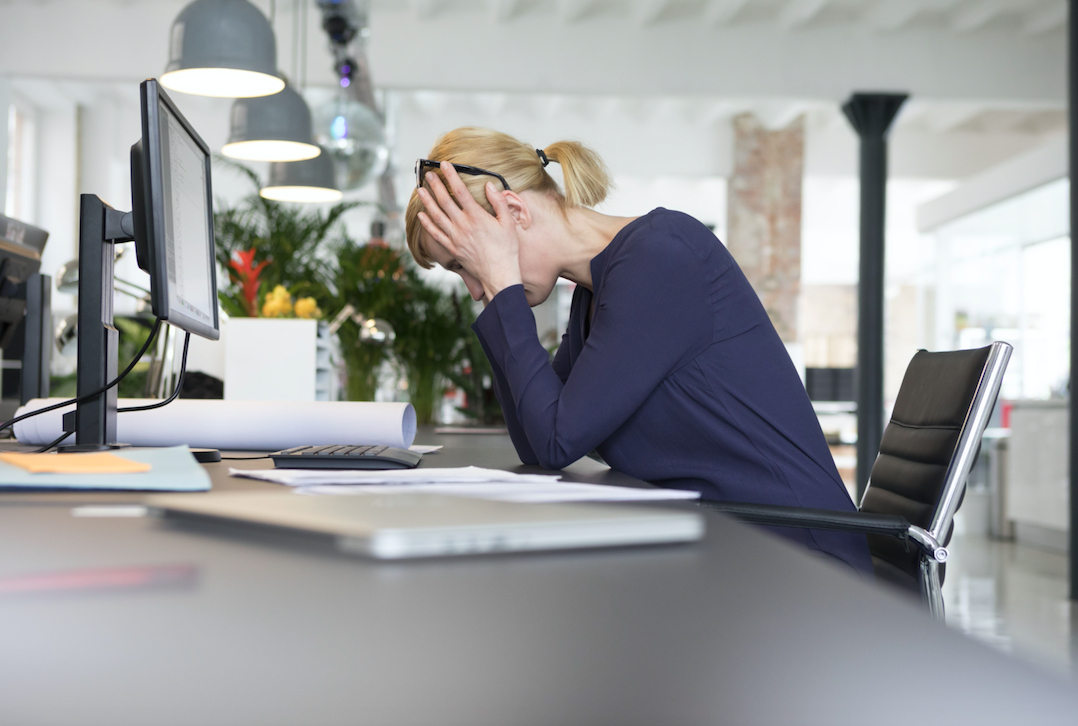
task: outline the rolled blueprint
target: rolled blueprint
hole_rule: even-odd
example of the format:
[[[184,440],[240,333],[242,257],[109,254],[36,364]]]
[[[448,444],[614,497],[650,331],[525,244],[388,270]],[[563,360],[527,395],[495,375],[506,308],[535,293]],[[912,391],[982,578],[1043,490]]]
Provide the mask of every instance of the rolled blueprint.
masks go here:
[[[416,430],[416,416],[412,404],[381,402],[294,402],[179,399],[161,408],[148,411],[119,413],[117,417],[117,438],[119,442],[137,446],[170,446],[185,444],[192,447],[230,450],[273,451],[304,445],[352,445],[373,444],[407,448],[413,443]],[[15,424],[14,433],[21,443],[41,445],[50,442],[62,435],[62,414],[75,409],[71,406],[37,415]],[[18,415],[59,403],[65,399],[32,399],[17,410]],[[147,399],[120,399],[119,408],[152,404],[158,401]]]

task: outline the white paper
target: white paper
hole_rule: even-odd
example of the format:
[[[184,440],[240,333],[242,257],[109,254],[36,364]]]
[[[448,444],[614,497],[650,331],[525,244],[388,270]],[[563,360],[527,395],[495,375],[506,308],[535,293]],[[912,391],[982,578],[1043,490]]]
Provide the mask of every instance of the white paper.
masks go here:
[[[421,492],[520,503],[545,503],[591,501],[640,501],[687,500],[699,498],[699,492],[680,490],[635,488],[555,481],[544,483],[504,483],[500,482],[470,483],[355,485],[325,485],[301,487],[296,489],[297,493],[320,495],[349,495]]]
[[[273,451],[304,445],[383,445],[407,449],[414,440],[416,428],[415,412],[410,404],[386,402],[293,402],[179,399],[159,409],[117,414],[117,441],[133,445],[158,447],[180,445],[240,451]],[[75,409],[73,405],[29,418],[14,425],[15,435],[21,443],[39,445],[53,441],[62,434],[62,414]],[[65,399],[34,399],[18,409],[17,415],[58,403]],[[147,405],[158,401],[142,399],[120,399],[119,407]]]
[[[423,455],[430,453],[434,453],[442,449],[444,445],[418,445],[413,444],[409,448],[410,451]]]
[[[559,481],[561,475],[523,474],[501,470],[470,466],[455,468],[427,468],[379,471],[365,470],[294,470],[285,469],[255,470],[230,469],[230,475],[259,479],[295,487],[297,492],[305,494],[351,495],[377,493],[412,492],[433,493],[512,502],[537,503],[584,501],[637,501],[686,500],[699,498],[699,492],[680,490],[624,487]]]
[[[290,486],[365,484],[372,485],[405,484],[484,483],[493,482],[523,484],[540,484],[557,481],[561,475],[521,474],[507,471],[470,466],[469,467],[378,470],[278,469],[267,469],[251,470],[230,468],[229,472],[232,476],[252,478]]]

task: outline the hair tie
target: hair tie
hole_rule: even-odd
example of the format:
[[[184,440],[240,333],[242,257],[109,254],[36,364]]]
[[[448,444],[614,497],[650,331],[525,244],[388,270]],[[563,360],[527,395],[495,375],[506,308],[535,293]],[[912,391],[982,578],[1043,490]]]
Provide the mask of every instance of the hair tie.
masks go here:
[[[540,159],[544,168],[550,163],[550,161],[542,149],[536,149],[536,152]]]

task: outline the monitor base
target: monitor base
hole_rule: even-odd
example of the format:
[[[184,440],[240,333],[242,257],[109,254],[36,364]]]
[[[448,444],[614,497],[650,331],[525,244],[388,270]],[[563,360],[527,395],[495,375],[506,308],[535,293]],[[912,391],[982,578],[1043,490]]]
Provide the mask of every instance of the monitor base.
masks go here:
[[[57,453],[87,453],[113,450],[118,449],[129,448],[130,444],[118,443],[111,444],[77,444],[61,445],[57,447]]]

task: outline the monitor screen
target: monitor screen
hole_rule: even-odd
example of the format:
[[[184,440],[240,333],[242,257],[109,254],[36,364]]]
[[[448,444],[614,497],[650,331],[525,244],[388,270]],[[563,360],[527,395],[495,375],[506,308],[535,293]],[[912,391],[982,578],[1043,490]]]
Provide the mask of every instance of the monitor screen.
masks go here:
[[[154,80],[147,80],[141,85],[143,138],[132,147],[132,185],[136,246],[140,265],[151,276],[151,300],[154,314],[180,329],[212,339],[219,338],[210,162],[210,150]]]

